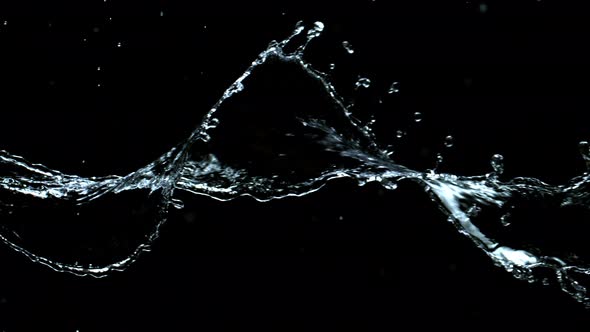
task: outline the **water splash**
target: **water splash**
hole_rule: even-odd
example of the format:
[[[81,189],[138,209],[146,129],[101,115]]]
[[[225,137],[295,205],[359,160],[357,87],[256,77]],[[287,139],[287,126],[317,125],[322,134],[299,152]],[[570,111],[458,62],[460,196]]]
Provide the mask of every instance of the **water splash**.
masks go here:
[[[304,195],[317,191],[333,178],[351,178],[361,185],[374,181],[390,191],[396,189],[398,182],[405,179],[423,187],[460,233],[466,236],[496,264],[520,279],[546,284],[553,280],[567,293],[580,302],[590,304],[586,289],[589,283],[588,250],[584,239],[568,241],[567,245],[554,239],[563,235],[552,232],[555,220],[547,217],[541,220],[537,216],[561,216],[587,214],[590,203],[590,174],[579,176],[562,185],[553,186],[532,178],[516,178],[503,183],[499,178],[503,171],[503,156],[492,156],[493,173],[470,177],[412,170],[396,163],[386,149],[380,147],[367,127],[357,121],[326,75],[316,69],[302,57],[308,44],[322,33],[324,25],[317,21],[306,33],[301,23],[286,40],[272,42],[222,95],[188,139],[143,168],[124,176],[86,177],[65,174],[28,161],[4,151],[0,151],[0,241],[32,260],[58,271],[99,277],[128,268],[144,252],[149,251],[166,219],[170,206],[181,210],[184,204],[176,196],[176,192],[203,195],[222,201],[246,195],[261,201]],[[76,224],[104,226],[106,220],[115,220],[115,226],[126,225],[128,231],[138,227],[146,233],[123,244],[117,242],[117,251],[103,249],[100,253],[68,250],[60,252],[52,239],[44,248],[42,240],[28,233],[23,225],[39,219],[30,215],[30,211],[40,211],[42,222],[33,225],[45,225],[45,220],[73,219]],[[125,216],[106,215],[119,200],[122,206],[136,206]],[[263,85],[265,95],[255,93],[259,83],[270,77],[273,84]],[[588,143],[579,146],[587,162]],[[276,95],[281,97],[281,109],[274,108]],[[453,146],[453,137],[444,140],[447,147]],[[419,123],[423,116],[416,112],[414,120]],[[54,214],[60,218],[47,218],[46,213]],[[304,82],[295,88],[289,82]],[[397,138],[405,134],[397,130]],[[130,250],[120,257],[125,248]]]

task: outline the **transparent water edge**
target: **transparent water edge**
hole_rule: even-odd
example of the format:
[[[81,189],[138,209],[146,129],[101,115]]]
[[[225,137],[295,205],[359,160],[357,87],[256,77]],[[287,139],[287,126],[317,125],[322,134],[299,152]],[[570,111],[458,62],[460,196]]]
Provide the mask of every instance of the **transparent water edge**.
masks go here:
[[[546,284],[553,280],[562,290],[581,303],[590,306],[587,289],[590,273],[583,242],[570,248],[544,247],[543,242],[521,230],[529,206],[546,206],[556,211],[575,209],[587,211],[590,204],[590,175],[584,174],[562,185],[550,185],[533,178],[516,178],[509,181],[499,181],[503,170],[503,157],[497,154],[491,158],[491,173],[470,177],[439,173],[434,170],[425,172],[412,170],[396,163],[387,149],[380,146],[368,127],[353,117],[349,107],[338,94],[327,74],[319,71],[303,59],[308,44],[321,35],[325,25],[317,21],[310,29],[298,24],[291,36],[281,41],[274,41],[252,62],[250,66],[222,95],[188,139],[143,168],[124,176],[86,177],[65,174],[28,161],[5,151],[0,151],[0,214],[5,221],[19,209],[35,209],[36,204],[49,201],[53,204],[67,204],[73,208],[102,204],[106,197],[129,192],[144,191],[154,198],[151,229],[142,242],[123,258],[103,265],[65,262],[29,248],[11,228],[0,222],[0,241],[33,261],[47,266],[54,270],[84,276],[102,277],[114,271],[123,271],[150,249],[167,217],[170,207],[182,208],[182,202],[175,198],[176,190],[224,201],[248,195],[260,201],[307,195],[318,190],[333,178],[351,178],[361,185],[374,181],[387,190],[395,190],[399,181],[410,180],[423,188],[461,234],[465,235],[496,264],[519,279]],[[273,148],[260,153],[259,158],[266,164],[254,166],[246,158],[220,153],[216,142],[222,138],[220,133],[232,118],[232,103],[239,103],[248,89],[252,76],[258,75],[266,67],[278,64],[290,71],[297,71],[311,82],[310,86],[323,102],[320,113],[308,110],[296,109],[279,120],[262,118],[263,122],[273,124],[273,131],[261,139]],[[297,162],[305,155],[313,155],[313,168]],[[364,88],[371,84],[369,79],[360,79],[356,88]],[[444,142],[452,147],[453,139],[450,135]],[[582,144],[583,156],[587,160],[587,147]],[[352,47],[347,43],[343,47],[351,54]],[[388,93],[397,92],[397,81]],[[422,115],[417,113],[416,121],[421,121]]]

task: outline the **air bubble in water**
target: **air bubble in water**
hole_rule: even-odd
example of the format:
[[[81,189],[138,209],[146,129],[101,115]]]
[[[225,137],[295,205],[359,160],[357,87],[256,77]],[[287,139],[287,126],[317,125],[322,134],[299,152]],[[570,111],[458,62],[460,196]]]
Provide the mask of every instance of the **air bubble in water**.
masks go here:
[[[422,113],[420,112],[415,112],[414,115],[414,121],[417,123],[421,122],[423,118]]]
[[[500,175],[503,173],[504,169],[503,156],[500,154],[494,154],[491,159],[491,162],[490,162],[494,172],[496,175]]]
[[[342,45],[349,54],[353,54],[354,52],[354,48],[353,50],[351,43],[347,41],[344,41],[343,40]]]
[[[362,78],[359,78],[355,84],[355,86],[357,89],[360,88],[369,88],[371,84],[371,80],[370,79],[361,77]]]
[[[389,91],[388,89],[388,94],[394,94],[399,92],[399,82],[393,82],[390,86]]]
[[[445,147],[449,148],[453,147],[454,143],[454,139],[453,136],[450,135],[446,137],[444,143]]]

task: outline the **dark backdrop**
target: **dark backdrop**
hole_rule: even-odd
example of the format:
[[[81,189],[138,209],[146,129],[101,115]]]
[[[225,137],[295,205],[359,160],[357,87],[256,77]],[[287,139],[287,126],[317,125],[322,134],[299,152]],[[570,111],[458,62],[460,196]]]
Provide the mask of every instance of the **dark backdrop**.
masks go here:
[[[577,151],[577,141],[590,138],[588,126],[590,55],[586,44],[590,21],[585,8],[548,0],[502,4],[489,1],[359,1],[328,2],[144,1],[3,1],[0,5],[0,148],[65,172],[86,175],[124,174],[143,166],[188,136],[208,108],[271,40],[287,37],[297,21],[324,21],[327,33],[316,44],[336,45],[346,39],[356,51],[348,56],[341,48],[312,46],[309,56],[320,64],[335,61],[338,86],[346,97],[364,99],[358,117],[376,114],[378,139],[394,143],[396,129],[408,131],[405,141],[397,144],[396,160],[420,171],[432,167],[446,135],[454,135],[456,144],[446,153],[442,171],[468,175],[489,172],[489,157],[496,152],[505,155],[506,176],[534,176],[551,183],[561,183],[585,170]],[[560,324],[564,330],[584,329],[589,312],[556,289],[518,281],[500,269],[451,226],[420,189],[405,183],[396,192],[385,192],[377,186],[358,187],[346,181],[338,181],[309,196],[260,204],[246,197],[225,203],[202,197],[184,197],[186,209],[173,212],[153,250],[126,271],[103,279],[81,278],[54,272],[4,248],[0,248],[0,327],[7,331],[29,330],[33,327],[62,331],[205,330],[331,330],[348,326],[360,331],[401,329],[407,322],[418,328],[434,323],[441,328],[477,328],[481,324],[507,328]],[[368,95],[357,96],[352,88],[358,74],[374,81]],[[399,81],[400,93],[389,97],[385,92],[392,81]],[[422,112],[425,118],[418,126],[411,121],[413,112]]]

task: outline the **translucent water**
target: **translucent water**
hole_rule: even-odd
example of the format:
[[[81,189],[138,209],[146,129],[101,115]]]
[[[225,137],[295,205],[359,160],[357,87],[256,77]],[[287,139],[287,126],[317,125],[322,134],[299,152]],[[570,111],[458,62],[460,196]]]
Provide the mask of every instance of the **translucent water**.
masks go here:
[[[399,181],[406,180],[424,188],[434,204],[441,208],[459,232],[467,237],[497,265],[520,279],[556,285],[581,303],[590,304],[586,289],[589,279],[588,250],[584,237],[558,241],[563,234],[556,234],[554,222],[568,222],[566,216],[583,217],[590,205],[590,174],[583,174],[562,185],[550,185],[533,178],[517,178],[501,182],[505,159],[499,154],[491,157],[491,173],[471,177],[412,170],[391,160],[391,154],[376,141],[369,128],[355,119],[325,73],[317,70],[303,58],[307,45],[322,33],[324,25],[317,21],[309,30],[299,24],[292,35],[282,41],[274,41],[254,60],[249,68],[223,93],[188,139],[143,168],[124,176],[86,177],[65,174],[28,161],[4,151],[0,151],[0,241],[30,259],[58,271],[98,277],[126,269],[144,252],[149,251],[171,207],[182,209],[184,204],[176,197],[176,193],[204,195],[222,201],[246,195],[264,201],[308,194],[318,190],[333,178],[349,178],[362,185],[373,181],[388,190],[395,190]],[[71,220],[82,225],[82,233],[103,230],[109,241],[103,244],[68,238],[60,246],[26,230],[45,224],[45,229],[59,233],[59,225],[46,224],[61,219]],[[262,85],[266,92],[264,96],[252,94],[269,76],[273,84]],[[588,161],[588,143],[580,143],[581,155]],[[108,215],[111,206],[118,205],[114,211],[129,211],[121,216]],[[450,148],[455,140],[449,135],[443,144]],[[90,247],[101,249],[90,253],[80,248]],[[282,107],[277,110],[274,98],[280,98]],[[423,114],[416,113],[414,120],[420,123]],[[571,229],[577,220],[559,228]],[[406,134],[399,129],[396,134],[399,139]],[[294,81],[303,83],[293,88]]]

